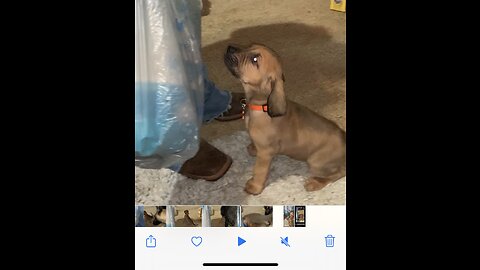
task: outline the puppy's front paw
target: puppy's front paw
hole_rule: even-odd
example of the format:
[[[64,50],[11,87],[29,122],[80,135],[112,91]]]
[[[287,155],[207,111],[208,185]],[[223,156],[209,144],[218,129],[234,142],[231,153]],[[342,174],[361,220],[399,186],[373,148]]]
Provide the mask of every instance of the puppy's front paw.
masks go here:
[[[327,181],[320,181],[312,177],[307,180],[304,185],[305,189],[310,192],[313,191],[319,190],[325,187],[329,182]]]
[[[251,179],[247,181],[246,185],[244,190],[248,193],[255,195],[257,195],[261,193],[263,191],[264,187],[262,184],[258,184],[252,177]]]
[[[252,143],[251,143],[247,146],[247,150],[249,154],[249,155],[255,157],[257,155],[257,151],[255,145]]]

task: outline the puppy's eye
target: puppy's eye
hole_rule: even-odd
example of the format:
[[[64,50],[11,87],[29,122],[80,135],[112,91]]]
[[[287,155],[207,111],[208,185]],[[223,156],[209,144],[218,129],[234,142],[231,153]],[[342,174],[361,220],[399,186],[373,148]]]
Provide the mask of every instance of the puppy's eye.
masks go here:
[[[252,64],[258,64],[259,55],[254,55],[256,56],[252,56],[251,59]]]

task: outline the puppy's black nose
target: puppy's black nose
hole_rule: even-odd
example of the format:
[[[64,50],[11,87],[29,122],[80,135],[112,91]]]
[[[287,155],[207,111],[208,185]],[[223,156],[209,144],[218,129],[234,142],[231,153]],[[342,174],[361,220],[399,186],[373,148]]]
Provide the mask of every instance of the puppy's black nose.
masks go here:
[[[232,54],[238,51],[238,49],[232,46],[228,46],[227,51],[228,54]]]

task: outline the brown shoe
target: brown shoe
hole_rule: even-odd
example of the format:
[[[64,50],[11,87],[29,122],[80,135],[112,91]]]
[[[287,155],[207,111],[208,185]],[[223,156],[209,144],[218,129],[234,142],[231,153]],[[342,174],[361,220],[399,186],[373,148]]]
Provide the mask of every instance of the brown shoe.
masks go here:
[[[230,109],[222,114],[222,115],[216,118],[215,119],[219,121],[229,121],[236,120],[242,118],[242,105],[241,100],[246,98],[245,97],[245,93],[241,93],[231,92],[232,97],[230,105]]]
[[[209,181],[213,181],[217,180],[223,176],[228,170],[232,164],[232,160],[229,156],[225,154],[215,147],[207,142],[201,138],[198,152],[194,157],[186,161],[183,165],[179,172],[181,174],[189,178],[196,179],[204,179]]]

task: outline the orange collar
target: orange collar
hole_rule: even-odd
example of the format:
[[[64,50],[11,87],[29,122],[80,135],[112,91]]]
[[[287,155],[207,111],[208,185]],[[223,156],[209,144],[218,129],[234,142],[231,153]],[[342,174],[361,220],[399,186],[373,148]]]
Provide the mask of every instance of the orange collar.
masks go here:
[[[267,112],[268,112],[268,106],[267,104],[261,105],[247,104],[249,105],[247,105],[250,110],[260,111]]]
[[[266,104],[262,105],[248,104],[246,103],[246,99],[241,99],[242,111],[242,119],[244,119],[245,111],[247,107],[251,110],[258,111],[268,112],[268,105]]]
[[[242,107],[242,120],[244,117],[246,108],[248,107],[250,110],[259,111],[268,112],[268,105],[266,104],[262,105],[248,104],[246,103],[246,99],[242,99],[241,101]]]

